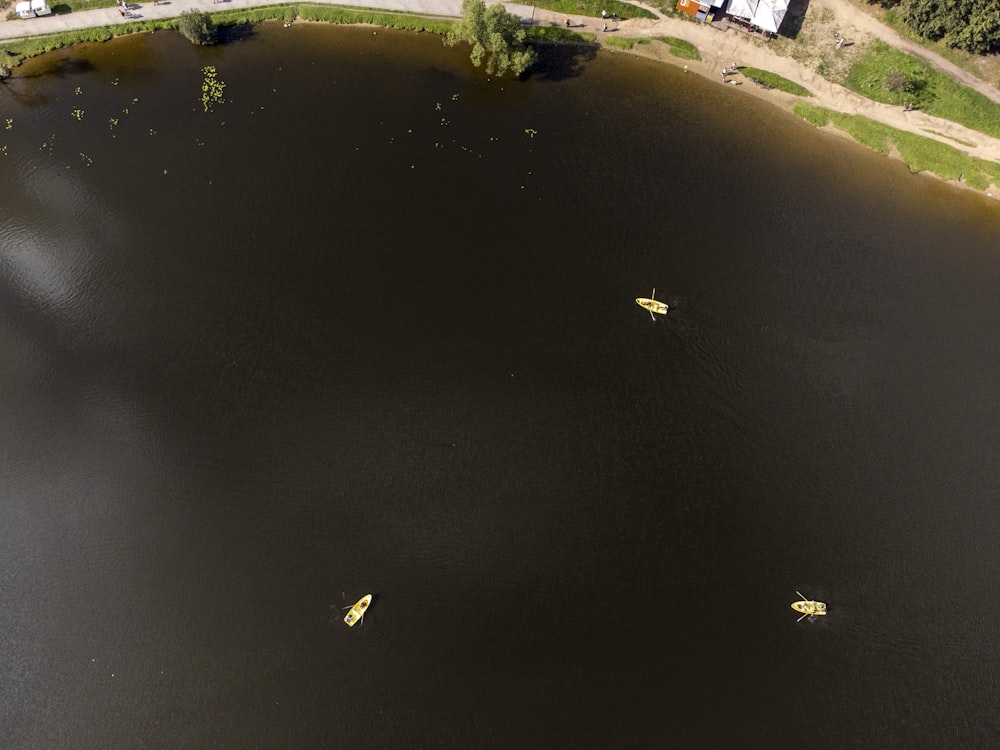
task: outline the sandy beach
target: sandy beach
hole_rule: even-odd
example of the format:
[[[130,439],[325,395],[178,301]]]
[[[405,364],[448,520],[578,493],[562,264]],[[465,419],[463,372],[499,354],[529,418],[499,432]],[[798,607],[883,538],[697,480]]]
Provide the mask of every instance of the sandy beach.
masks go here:
[[[898,129],[939,141],[972,156],[1000,163],[1000,140],[950,121],[869,100],[826,79],[816,71],[819,63],[848,66],[853,57],[861,54],[865,44],[880,39],[897,49],[919,56],[946,75],[1000,103],[999,89],[902,37],[847,0],[811,0],[799,36],[795,59],[789,55],[788,40],[764,41],[727,25],[714,25],[676,18],[616,20],[604,33],[602,18],[570,18],[575,31],[595,34],[598,43],[613,35],[632,38],[672,36],[692,43],[703,59],[689,62],[672,56],[663,44],[636,45],[629,53],[603,45],[617,54],[639,54],[660,60],[721,83],[721,69],[735,64],[768,70],[803,86],[811,92],[810,104],[844,113],[861,115]],[[0,41],[87,27],[114,26],[122,20],[116,8],[107,8],[26,20],[0,20]],[[272,4],[269,0],[227,0],[221,4],[212,0],[170,0],[158,3],[133,3],[133,19],[171,18],[189,9],[200,9],[208,12]],[[365,0],[366,7],[430,16],[457,17],[461,9],[461,0]],[[735,85],[727,86],[734,96],[753,96],[790,111],[803,98],[775,90],[762,90],[737,73]],[[567,16],[527,5],[507,3],[508,9],[537,25],[564,26]],[[832,41],[837,34],[849,42],[841,48]],[[830,131],[850,137],[830,126]],[[318,0],[334,4],[334,0]]]

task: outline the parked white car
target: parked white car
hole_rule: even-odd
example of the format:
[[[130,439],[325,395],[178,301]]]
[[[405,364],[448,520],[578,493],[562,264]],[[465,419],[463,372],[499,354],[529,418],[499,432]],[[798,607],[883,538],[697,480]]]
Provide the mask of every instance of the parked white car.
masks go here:
[[[19,18],[32,18],[51,14],[51,10],[48,6],[46,0],[23,0],[17,3],[15,8],[16,14]]]

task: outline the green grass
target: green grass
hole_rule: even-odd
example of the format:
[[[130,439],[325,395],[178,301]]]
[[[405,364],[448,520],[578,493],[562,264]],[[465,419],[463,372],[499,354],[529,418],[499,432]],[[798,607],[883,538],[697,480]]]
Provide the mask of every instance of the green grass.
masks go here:
[[[666,44],[670,47],[670,54],[681,59],[694,60],[700,60],[702,59],[696,47],[692,44],[684,40],[668,36],[657,36],[653,38]]]
[[[548,41],[560,41],[590,43],[596,41],[596,35],[592,33],[578,32],[558,26],[537,26],[526,29],[528,38],[540,39]]]
[[[961,85],[930,67],[920,59],[895,50],[880,42],[874,45],[852,65],[842,82],[845,87],[875,101],[902,106],[907,101],[928,114],[949,120],[994,137],[1000,137],[1000,105],[981,94]],[[887,76],[895,72],[902,73],[908,82],[907,90],[893,91],[887,87]]]
[[[298,7],[298,16],[305,20],[341,24],[368,24],[403,30],[423,31],[445,35],[453,24],[452,20],[431,18],[377,10],[355,9],[324,5],[304,5]]]
[[[602,41],[608,46],[625,50],[631,50],[637,44],[649,44],[651,40],[644,38],[634,38],[611,35],[606,35],[601,37]]]
[[[812,93],[807,89],[796,83],[768,71],[746,66],[740,68],[739,72],[748,78],[758,78],[765,84],[771,86],[776,89],[799,96],[811,97]]]
[[[984,191],[991,184],[1000,185],[1000,164],[970,156],[948,145],[926,137],[899,130],[862,116],[840,113],[801,102],[793,107],[796,114],[811,124],[821,127],[831,124],[849,134],[857,141],[883,154],[889,154],[891,149],[898,151],[901,159],[912,172],[928,171],[947,180],[962,180],[971,187]]]
[[[583,16],[600,19],[602,10],[606,10],[609,16],[613,13],[617,14],[619,19],[642,18],[655,19],[657,15],[646,9],[616,0],[542,0],[533,4],[537,7],[556,12],[571,18],[575,16]],[[488,4],[492,0],[487,0]]]

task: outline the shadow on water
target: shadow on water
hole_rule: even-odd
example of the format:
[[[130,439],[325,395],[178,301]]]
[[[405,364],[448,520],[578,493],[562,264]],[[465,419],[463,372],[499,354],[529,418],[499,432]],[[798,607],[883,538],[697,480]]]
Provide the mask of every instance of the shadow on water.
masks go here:
[[[797,39],[800,33],[809,4],[809,0],[790,0],[785,17],[779,28],[779,35],[793,40]]]
[[[59,58],[49,55],[45,55],[31,60],[19,67],[14,75],[2,81],[0,90],[20,105],[30,108],[38,108],[48,106],[52,103],[53,97],[48,89],[29,84],[30,79],[49,77],[53,76],[64,79],[91,72],[95,69],[91,61],[79,59]]]
[[[535,48],[538,53],[538,60],[531,70],[530,77],[550,81],[560,81],[576,77],[582,73],[582,64],[594,60],[600,45],[589,43],[570,44],[562,43],[540,43]]]
[[[256,36],[253,25],[249,23],[236,24],[221,26],[218,28],[219,44],[223,44],[248,40]]]
[[[52,55],[36,58],[36,64],[20,66],[25,72],[16,76],[17,79],[25,79],[54,76],[61,78],[68,78],[93,72],[96,68],[91,61],[77,57],[59,57]]]

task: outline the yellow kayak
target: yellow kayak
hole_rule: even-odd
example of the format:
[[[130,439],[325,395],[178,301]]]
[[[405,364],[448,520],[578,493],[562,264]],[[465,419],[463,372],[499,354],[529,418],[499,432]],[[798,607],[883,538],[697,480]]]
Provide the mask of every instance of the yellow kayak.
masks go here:
[[[636,303],[653,313],[661,314],[662,315],[667,314],[669,307],[666,303],[650,298],[636,298]]]
[[[808,600],[805,596],[796,591],[802,599],[791,604],[791,608],[796,611],[802,613],[803,617],[810,616],[822,616],[827,614],[827,605],[823,602],[812,600]]]
[[[353,625],[362,620],[365,613],[373,598],[373,594],[367,594],[356,602],[345,617],[344,620],[347,625],[353,627]]]
[[[662,315],[667,314],[669,307],[666,303],[655,300],[655,289],[654,287],[650,298],[644,298],[642,297],[636,298],[636,303],[648,311],[653,319],[655,319],[654,313]]]

